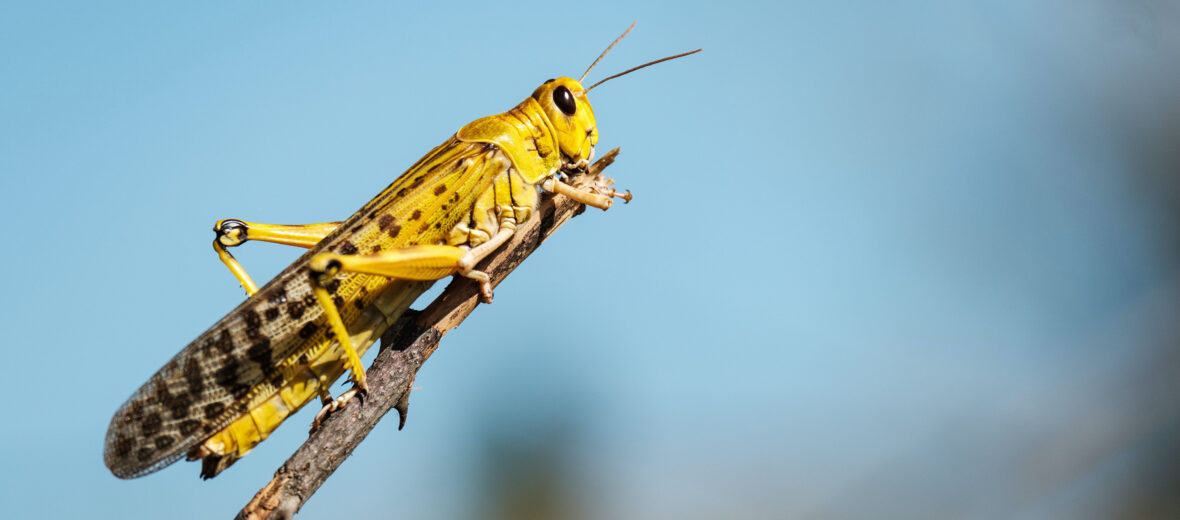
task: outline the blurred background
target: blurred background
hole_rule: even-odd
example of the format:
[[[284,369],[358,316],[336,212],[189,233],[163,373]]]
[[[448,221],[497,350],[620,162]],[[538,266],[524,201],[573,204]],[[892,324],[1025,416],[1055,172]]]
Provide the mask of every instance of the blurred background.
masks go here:
[[[258,2],[165,6],[150,2],[0,3],[0,215],[7,223],[1,357],[10,392],[0,425],[0,508],[5,518],[227,518],[244,505],[306,436],[312,405],[222,476],[202,483],[197,465],[182,462],[135,481],[118,481],[102,464],[103,438],[112,414],[155,370],[244,297],[210,247],[212,223],[227,216],[277,224],[344,219],[427,151],[473,118],[505,111],[551,76],[576,76],[634,19],[640,24],[590,75],[590,81],[655,58],[703,46],[705,52],[621,78],[591,92],[604,149],[623,147],[610,173],[637,198],[608,212],[588,212],[560,231],[453,334],[420,372],[406,430],[387,419],[304,507],[301,518],[518,519],[906,518],[1033,519],[1180,518],[1180,4],[1163,0],[1074,0],[959,2],[636,2],[453,4],[427,8],[376,2]],[[267,279],[300,254],[296,249],[253,243],[235,252],[256,279]]]

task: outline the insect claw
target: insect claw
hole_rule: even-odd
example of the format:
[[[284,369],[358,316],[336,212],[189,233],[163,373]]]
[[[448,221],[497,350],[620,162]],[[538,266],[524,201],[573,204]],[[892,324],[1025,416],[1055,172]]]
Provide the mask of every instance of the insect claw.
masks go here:
[[[462,259],[459,267],[462,271],[456,275],[471,279],[475,281],[479,284],[480,300],[483,303],[488,304],[492,303],[493,296],[493,292],[490,280],[487,274],[481,271],[475,270],[464,264],[464,262],[471,263],[477,261],[475,257],[469,255]]]
[[[362,393],[367,393],[367,389],[362,389],[358,386],[355,387],[343,393],[337,398],[329,403],[325,404],[317,414],[311,426],[309,433],[315,433],[330,414],[335,411],[343,408],[355,397],[361,396],[358,398],[363,400]]]
[[[489,281],[484,281],[480,283],[480,302],[487,304],[491,304],[493,301],[493,291],[491,285]]]
[[[309,434],[316,432],[320,427],[330,411],[331,411],[331,406],[335,403],[333,402],[326,405],[318,412],[311,425],[309,430]]]

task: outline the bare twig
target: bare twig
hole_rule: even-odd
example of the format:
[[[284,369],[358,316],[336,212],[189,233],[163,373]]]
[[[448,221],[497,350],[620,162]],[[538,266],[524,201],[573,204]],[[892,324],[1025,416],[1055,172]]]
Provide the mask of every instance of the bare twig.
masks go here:
[[[453,279],[441,295],[422,311],[409,311],[382,338],[382,348],[367,373],[370,392],[362,402],[354,401],[342,410],[332,414],[276,472],[274,478],[238,513],[237,518],[256,520],[275,518],[290,518],[354,450],[390,409],[397,409],[400,417],[399,430],[405,423],[410,389],[417,371],[437,348],[439,340],[468,316],[478,303],[478,286],[468,279]],[[544,196],[536,215],[518,228],[512,239],[478,266],[490,276],[493,285],[497,285],[561,225],[584,210],[584,206],[561,196]],[[615,149],[603,156],[582,179],[594,179],[612,163],[619,150]]]

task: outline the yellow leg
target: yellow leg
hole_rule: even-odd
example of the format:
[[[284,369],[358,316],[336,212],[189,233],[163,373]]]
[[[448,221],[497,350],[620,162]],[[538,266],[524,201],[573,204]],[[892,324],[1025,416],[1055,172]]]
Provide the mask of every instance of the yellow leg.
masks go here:
[[[439,245],[419,245],[380,254],[363,256],[359,255],[320,254],[312,258],[309,264],[313,291],[328,320],[334,334],[339,341],[348,361],[348,366],[359,389],[363,392],[368,392],[364,370],[346,327],[333,300],[324,285],[340,271],[371,274],[411,280],[435,280],[461,271],[463,260],[470,252],[460,247]],[[467,269],[469,275],[486,283],[488,277],[483,273]]]
[[[321,278],[328,279],[332,276],[324,272],[324,276],[312,276],[312,283],[313,291],[327,318],[334,334],[339,341],[347,359],[348,367],[352,373],[356,385],[362,392],[367,393],[368,389],[364,369],[355,348],[352,344],[350,337],[334,302],[321,282]]]
[[[491,252],[510,238],[515,229],[515,221],[510,218],[500,224],[500,228],[492,239],[473,249],[443,245],[418,245],[373,255],[346,255],[327,253],[317,255],[310,260],[309,267],[313,291],[348,361],[348,367],[358,388],[363,393],[368,392],[364,369],[335,303],[324,286],[339,272],[362,273],[411,280],[434,280],[457,274],[480,282],[482,300],[486,303],[491,303],[491,291],[490,280],[486,273],[475,270],[474,266]]]
[[[284,225],[264,224],[247,222],[235,219],[227,219],[216,222],[213,230],[217,233],[219,242],[228,247],[237,246],[249,240],[255,240],[306,248],[313,247],[339,226],[342,222],[333,222],[299,225]]]
[[[232,254],[215,238],[212,244],[220,259],[237,279],[247,294],[248,297],[258,291],[258,287],[256,284]]]
[[[435,280],[456,274],[481,282],[481,291],[486,302],[490,303],[490,287],[488,275],[473,268],[481,260],[509,239],[515,230],[515,219],[507,218],[500,223],[498,231],[491,239],[472,249],[446,245],[418,245],[373,255],[347,255],[327,253],[317,255],[308,263],[314,278],[321,278],[325,284],[330,277],[322,276],[342,271],[376,275],[409,280]]]
[[[258,290],[257,285],[227,248],[237,246],[250,240],[255,240],[306,248],[312,247],[337,228],[341,222],[334,222],[303,225],[278,225],[251,223],[233,219],[225,219],[217,222],[213,228],[217,236],[213,242],[213,246],[219,258],[236,277],[249,296]]]

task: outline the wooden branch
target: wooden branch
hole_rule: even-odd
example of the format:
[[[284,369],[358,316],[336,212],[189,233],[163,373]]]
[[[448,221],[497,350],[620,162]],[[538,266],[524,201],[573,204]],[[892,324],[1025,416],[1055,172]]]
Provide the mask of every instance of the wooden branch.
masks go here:
[[[396,409],[400,415],[399,430],[405,423],[410,391],[416,372],[437,348],[439,340],[448,332],[456,327],[474,310],[478,302],[478,286],[470,280],[454,278],[438,298],[421,311],[408,311],[382,338],[381,350],[366,373],[370,392],[362,401],[354,400],[342,410],[332,413],[298,450],[276,471],[274,476],[237,515],[238,519],[290,519],[353,451],[390,409]],[[563,196],[545,196],[541,199],[536,215],[519,227],[511,240],[483,261],[478,267],[489,275],[493,286],[498,284],[557,229],[570,219],[583,211],[586,207]],[[616,147],[591,166],[589,175],[579,177],[586,180],[596,179],[618,154]]]

